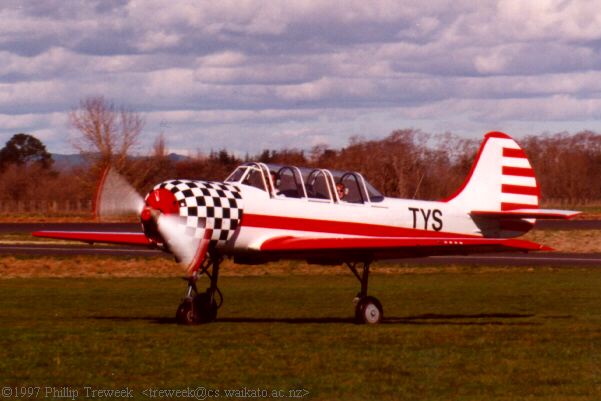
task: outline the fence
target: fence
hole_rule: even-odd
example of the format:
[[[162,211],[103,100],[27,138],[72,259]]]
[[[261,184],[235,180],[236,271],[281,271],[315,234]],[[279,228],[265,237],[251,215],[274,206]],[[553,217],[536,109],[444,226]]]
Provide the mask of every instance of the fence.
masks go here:
[[[11,213],[30,213],[34,214],[45,213],[92,213],[93,209],[93,202],[89,200],[21,200],[17,201],[13,200],[0,200],[0,213],[6,214]],[[597,199],[582,200],[550,199],[543,202],[542,207],[597,207],[601,208],[601,201]]]
[[[60,201],[52,200],[21,200],[17,201],[13,200],[0,200],[0,213],[84,213],[91,213],[93,209],[91,200],[64,200]]]

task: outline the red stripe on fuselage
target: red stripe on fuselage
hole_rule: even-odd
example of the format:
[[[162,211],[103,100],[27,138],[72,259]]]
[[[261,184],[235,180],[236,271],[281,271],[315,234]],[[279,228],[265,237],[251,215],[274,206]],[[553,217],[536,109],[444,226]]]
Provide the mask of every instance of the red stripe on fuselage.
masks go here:
[[[463,236],[467,238],[476,238],[479,236],[417,229],[361,223],[312,219],[290,217],[250,214],[244,213],[241,222],[241,226],[274,229],[326,233],[352,235],[382,237],[454,237]]]
[[[531,168],[525,168],[515,167],[503,166],[502,169],[502,174],[505,175],[518,176],[529,177],[533,177],[534,179],[535,175],[534,170]]]

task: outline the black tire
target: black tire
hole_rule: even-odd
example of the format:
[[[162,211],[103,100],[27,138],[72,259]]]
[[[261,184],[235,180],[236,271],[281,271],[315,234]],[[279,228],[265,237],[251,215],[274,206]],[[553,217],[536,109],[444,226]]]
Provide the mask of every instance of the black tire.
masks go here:
[[[356,307],[355,314],[355,320],[357,324],[377,324],[381,322],[383,318],[383,310],[382,306],[380,302],[376,297],[368,296],[361,299],[358,303]]]
[[[210,294],[206,292],[196,295],[194,298],[194,305],[196,312],[198,323],[208,323],[216,320],[217,312],[218,307],[214,299],[211,300]]]
[[[195,309],[193,305],[192,299],[185,299],[179,306],[176,313],[176,320],[178,324],[187,325],[193,325],[198,323],[198,317],[196,313],[195,314]]]

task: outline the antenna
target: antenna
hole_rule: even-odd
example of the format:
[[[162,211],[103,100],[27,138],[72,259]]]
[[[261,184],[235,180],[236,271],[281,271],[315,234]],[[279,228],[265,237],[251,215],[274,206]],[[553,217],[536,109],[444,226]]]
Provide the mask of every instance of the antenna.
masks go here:
[[[424,174],[422,174],[419,180],[415,191],[412,199],[416,199],[416,197],[418,193],[422,182],[425,176],[425,172]]]

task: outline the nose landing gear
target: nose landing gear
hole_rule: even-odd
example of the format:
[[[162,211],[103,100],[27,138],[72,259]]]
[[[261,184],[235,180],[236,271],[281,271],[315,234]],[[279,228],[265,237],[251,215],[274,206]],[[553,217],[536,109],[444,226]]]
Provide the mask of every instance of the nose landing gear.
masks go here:
[[[214,321],[217,315],[217,311],[223,303],[223,296],[217,285],[219,270],[219,266],[223,259],[218,255],[211,254],[207,257],[198,270],[194,272],[192,276],[184,279],[188,281],[188,286],[186,294],[178,308],[176,314],[176,319],[179,324],[188,325],[207,323]],[[205,292],[198,292],[196,282],[202,274],[206,274],[210,281],[210,285]]]

